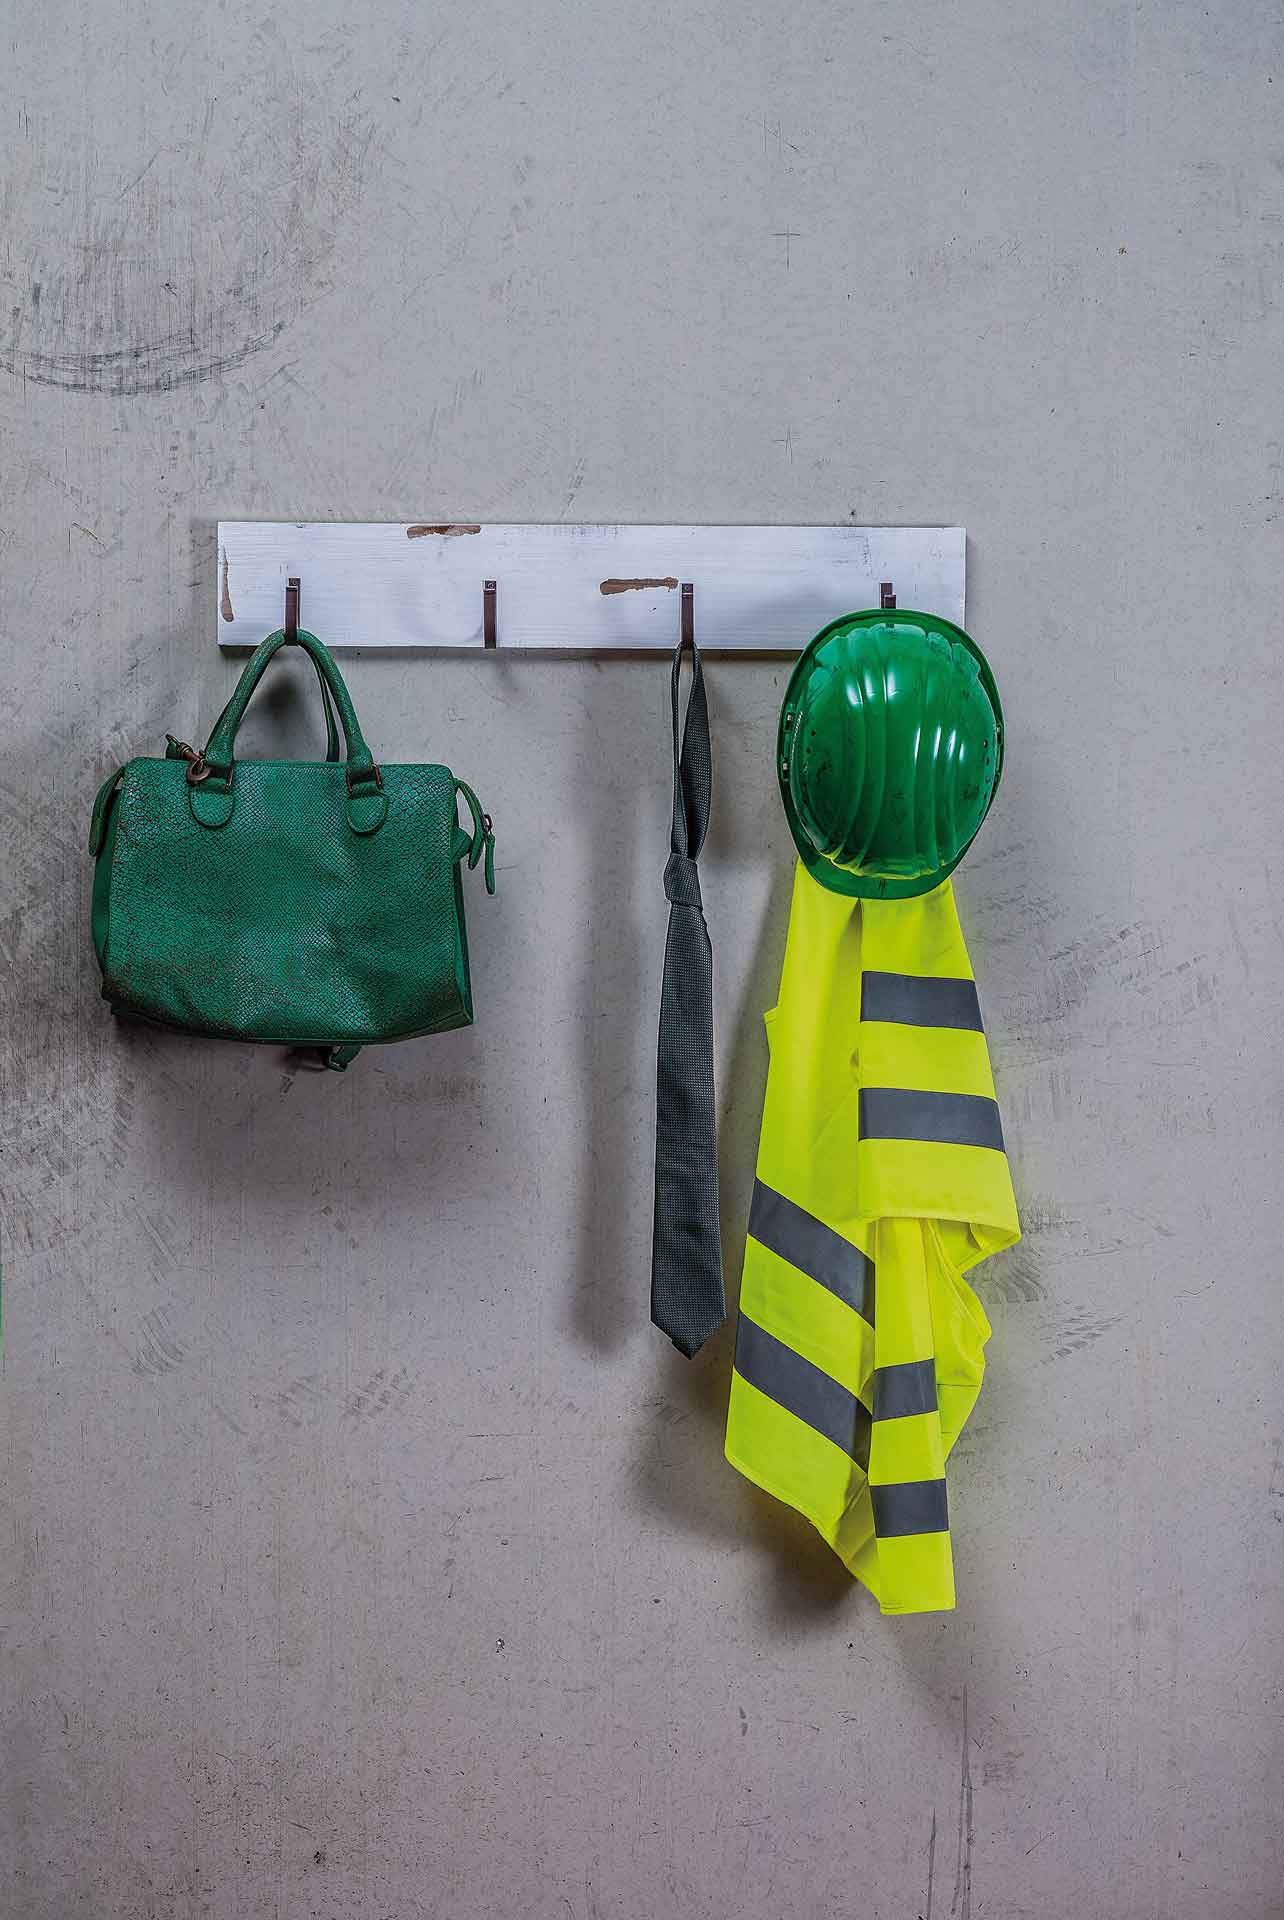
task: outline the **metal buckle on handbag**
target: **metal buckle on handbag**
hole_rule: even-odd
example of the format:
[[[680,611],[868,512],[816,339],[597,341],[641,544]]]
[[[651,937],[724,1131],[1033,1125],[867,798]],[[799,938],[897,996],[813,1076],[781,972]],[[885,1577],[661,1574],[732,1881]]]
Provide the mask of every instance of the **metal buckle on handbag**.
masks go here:
[[[196,785],[208,778],[211,770],[206,762],[202,753],[187,743],[167,734],[166,738],[176,755],[188,762],[187,779],[189,784]]]

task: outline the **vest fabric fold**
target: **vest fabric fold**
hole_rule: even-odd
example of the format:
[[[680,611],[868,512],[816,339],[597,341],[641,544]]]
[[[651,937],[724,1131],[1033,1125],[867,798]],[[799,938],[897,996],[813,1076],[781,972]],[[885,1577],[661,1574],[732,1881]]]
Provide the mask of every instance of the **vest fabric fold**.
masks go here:
[[[948,1609],[955,1601],[944,1462],[980,1392],[989,1322],[964,1274],[979,1261],[1019,1239],[1019,1226],[975,985],[949,880],[928,894],[903,901],[856,900],[822,888],[798,865],[778,1005],[766,1016],[771,1056],[744,1268],[726,1442],[727,1459],[745,1476],[804,1513],[888,1614]]]

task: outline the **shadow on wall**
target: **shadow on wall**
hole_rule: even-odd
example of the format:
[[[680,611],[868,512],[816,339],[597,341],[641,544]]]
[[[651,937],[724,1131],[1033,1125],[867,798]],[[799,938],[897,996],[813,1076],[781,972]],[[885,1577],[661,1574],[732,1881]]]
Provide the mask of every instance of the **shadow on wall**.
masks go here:
[[[720,1084],[725,1089],[719,1110],[719,1176],[723,1256],[729,1319],[693,1360],[685,1359],[654,1330],[660,1379],[646,1404],[635,1493],[640,1502],[686,1532],[740,1549],[751,1546],[768,1563],[770,1575],[764,1601],[768,1617],[780,1624],[827,1617],[848,1606],[859,1591],[837,1557],[803,1517],[748,1482],[725,1462],[723,1447],[740,1277],[767,1066],[763,1013],[774,1001],[784,946],[793,876],[791,862],[779,861],[730,1036],[718,1035]]]
[[[639,1037],[650,1029],[649,1007],[658,1000],[658,970],[652,978],[639,906],[641,894],[647,895],[648,931],[654,931],[658,910],[653,903],[662,860],[648,858],[655,840],[644,797],[650,785],[648,761],[656,735],[649,719],[655,701],[639,693],[637,706],[648,713],[641,752],[623,747],[604,717],[617,703],[606,696],[619,677],[644,674],[654,692],[654,668],[595,662],[588,696],[583,699],[576,772],[581,791],[574,813],[587,825],[589,856],[576,1013],[579,1052],[584,1165],[579,1185],[581,1201],[573,1263],[572,1329],[587,1347],[604,1356],[616,1351],[627,1337],[636,1315],[637,1206],[650,1203],[653,1144],[638,1126]]]

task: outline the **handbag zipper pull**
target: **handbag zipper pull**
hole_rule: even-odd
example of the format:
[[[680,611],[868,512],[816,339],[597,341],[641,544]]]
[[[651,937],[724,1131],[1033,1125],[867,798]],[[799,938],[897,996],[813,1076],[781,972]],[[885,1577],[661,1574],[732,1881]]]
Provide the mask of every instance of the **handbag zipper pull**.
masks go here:
[[[482,818],[485,836],[485,853],[484,872],[485,884],[488,895],[494,896],[496,890],[495,885],[494,852],[495,839],[491,817],[483,812]]]

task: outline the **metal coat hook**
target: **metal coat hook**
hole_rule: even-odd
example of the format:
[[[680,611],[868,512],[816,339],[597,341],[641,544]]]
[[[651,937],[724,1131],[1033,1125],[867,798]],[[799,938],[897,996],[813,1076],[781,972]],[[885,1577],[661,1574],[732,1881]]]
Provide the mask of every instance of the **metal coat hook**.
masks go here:
[[[496,619],[497,609],[497,582],[492,579],[483,581],[483,644],[486,649],[495,649],[497,645]]]
[[[694,648],[694,619],[693,604],[694,588],[692,582],[683,582],[680,588],[680,636],[682,645]]]
[[[893,582],[885,581],[880,584],[880,609],[885,610],[895,610],[897,603]]]
[[[285,602],[284,634],[287,643],[297,643],[300,600],[300,578],[292,575],[287,582]]]

